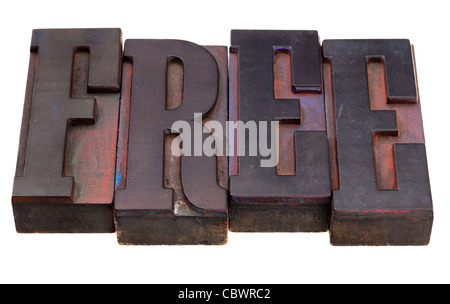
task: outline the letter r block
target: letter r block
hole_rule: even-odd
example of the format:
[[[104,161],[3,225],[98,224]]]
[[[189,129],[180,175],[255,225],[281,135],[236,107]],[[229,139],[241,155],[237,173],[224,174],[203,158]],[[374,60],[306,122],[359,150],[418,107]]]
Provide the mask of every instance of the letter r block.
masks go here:
[[[205,128],[209,122],[217,121],[224,127],[227,119],[227,56],[226,47],[202,47],[187,41],[171,40],[127,40],[125,44],[125,57],[120,118],[118,154],[116,179],[115,220],[119,244],[143,244],[147,245],[170,244],[223,244],[227,242],[228,220],[228,201],[227,197],[228,179],[227,159],[223,157],[210,157],[202,154],[203,143],[211,139],[224,143],[224,132]],[[183,121],[183,130],[173,127],[174,122]],[[194,116],[200,112],[200,118]],[[184,154],[180,155],[180,146]]]

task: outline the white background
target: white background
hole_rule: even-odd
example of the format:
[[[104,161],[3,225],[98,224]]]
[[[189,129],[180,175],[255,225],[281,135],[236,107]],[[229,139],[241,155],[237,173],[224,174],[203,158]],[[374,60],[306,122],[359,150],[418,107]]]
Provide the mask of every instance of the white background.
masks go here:
[[[445,283],[450,283],[450,253],[449,148],[450,132],[447,128],[450,113],[449,86],[449,15],[448,1],[374,1],[370,3],[361,1],[210,1],[48,1],[6,1],[2,3],[0,26],[2,40],[0,74],[1,114],[0,251],[0,283]],[[328,233],[316,234],[229,234],[229,243],[225,246],[212,247],[198,246],[165,246],[147,247],[121,246],[117,244],[115,234],[16,234],[10,200],[14,175],[28,65],[31,31],[35,28],[77,28],[82,27],[121,27],[125,38],[159,38],[188,40],[201,45],[229,45],[230,29],[293,29],[318,30],[322,39],[359,38],[408,38],[415,47],[418,74],[435,216],[431,244],[424,247],[334,247],[330,245]]]

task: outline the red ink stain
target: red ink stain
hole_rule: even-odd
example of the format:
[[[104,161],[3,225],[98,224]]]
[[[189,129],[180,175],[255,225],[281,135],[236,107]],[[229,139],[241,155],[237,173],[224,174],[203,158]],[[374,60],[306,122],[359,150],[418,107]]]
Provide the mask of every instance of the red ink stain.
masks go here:
[[[378,213],[398,214],[411,213],[417,212],[421,212],[421,210],[345,210],[339,212],[352,213],[359,213],[363,214]]]

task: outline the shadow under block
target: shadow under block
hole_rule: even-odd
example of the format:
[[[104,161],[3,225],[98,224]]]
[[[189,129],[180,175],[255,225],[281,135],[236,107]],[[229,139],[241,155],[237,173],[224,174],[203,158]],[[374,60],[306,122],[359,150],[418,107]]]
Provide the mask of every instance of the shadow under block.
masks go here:
[[[16,228],[18,232],[114,232],[113,215],[114,176],[116,156],[122,47],[120,29],[51,29],[33,31],[29,69],[18,156],[12,199]]]
[[[329,225],[331,193],[329,159],[324,98],[322,91],[322,60],[318,34],[314,31],[286,31],[232,30],[231,35],[231,44],[229,76],[230,120],[247,122],[279,121],[279,160],[275,167],[263,167],[262,163],[267,157],[249,155],[250,135],[243,129],[236,132],[234,155],[230,157],[230,230],[236,232],[318,232],[327,231]],[[268,147],[276,145],[271,130],[267,130]],[[245,155],[237,152],[246,144]]]
[[[330,227],[330,237],[332,245],[425,245],[429,243],[433,219],[433,212],[420,107],[412,48],[408,40],[327,40],[322,43],[325,60],[324,78],[326,94],[328,120],[334,122],[335,128],[331,137],[337,171],[332,172],[336,181],[333,185],[332,217]]]
[[[215,131],[213,136],[209,122],[217,121],[224,125],[228,115],[227,84],[227,48],[218,46],[204,47],[186,41],[174,40],[127,40],[125,44],[123,76],[116,179],[115,220],[118,242],[127,245],[170,245],[203,244],[214,245],[227,243],[228,221],[228,163],[226,157],[209,157],[200,151],[201,155],[197,156],[199,146],[194,144],[199,139],[203,142],[212,136],[218,148],[218,142],[224,142],[224,132]],[[172,125],[177,121],[184,121],[183,127],[178,129]],[[191,130],[193,140],[189,140],[187,129]],[[183,155],[179,156],[181,135]],[[199,129],[201,138],[195,138]]]

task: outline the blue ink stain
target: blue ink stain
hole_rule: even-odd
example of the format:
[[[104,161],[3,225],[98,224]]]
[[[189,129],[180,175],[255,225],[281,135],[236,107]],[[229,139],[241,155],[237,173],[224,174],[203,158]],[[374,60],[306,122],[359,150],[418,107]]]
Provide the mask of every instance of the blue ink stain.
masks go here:
[[[59,106],[55,105],[54,107],[53,105],[53,114],[55,117],[59,115]]]
[[[138,86],[136,86],[135,89],[138,89]]]
[[[116,176],[115,181],[115,185],[118,187],[120,184],[122,178],[122,174],[120,173],[119,172]]]

